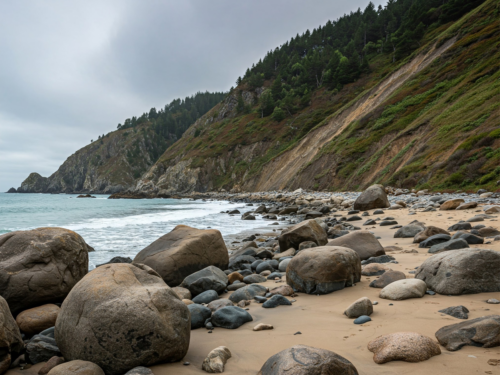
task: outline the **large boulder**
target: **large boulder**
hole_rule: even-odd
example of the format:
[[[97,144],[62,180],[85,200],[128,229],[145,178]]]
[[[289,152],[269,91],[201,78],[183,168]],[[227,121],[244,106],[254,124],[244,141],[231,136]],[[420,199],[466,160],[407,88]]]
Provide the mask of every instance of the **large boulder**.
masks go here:
[[[100,367],[94,363],[88,361],[78,360],[75,360],[58,365],[49,371],[48,375],[105,375],[104,371]]]
[[[435,235],[442,234],[450,235],[451,234],[447,231],[443,229],[433,226],[427,226],[423,231],[416,234],[413,241],[415,243],[420,243]]]
[[[191,320],[191,330],[201,328],[205,326],[205,321],[211,317],[212,313],[211,309],[200,304],[194,303],[187,306],[190,312]]]
[[[455,351],[461,349],[464,345],[477,346],[488,348],[498,346],[500,346],[500,315],[488,315],[468,321],[445,326],[438,330],[435,335],[441,345],[450,351]]]
[[[228,251],[221,234],[218,230],[202,230],[183,225],[178,225],[169,233],[161,237],[138,253],[134,259],[134,263],[140,263],[145,264],[154,269],[163,279],[170,286],[178,286],[188,276],[209,266],[214,266],[223,270],[227,269],[229,260]]]
[[[453,199],[445,202],[440,206],[440,210],[455,210],[462,204],[466,202],[462,199]]]
[[[32,230],[11,232],[0,236],[0,295],[4,297],[14,315],[29,308],[47,303],[61,302],[67,295],[76,283],[88,273],[88,252],[94,250],[76,233],[66,229],[53,227],[55,228],[40,228]]]
[[[384,248],[373,234],[367,231],[357,230],[346,235],[333,239],[328,242],[327,246],[337,246],[346,247],[355,251],[359,256],[361,260],[366,260],[371,257],[375,257],[380,256],[385,254]]]
[[[137,366],[149,366],[159,362],[172,362],[181,360],[187,352],[189,346],[191,325],[189,310],[173,290],[169,288],[158,274],[147,266],[139,264],[112,264],[97,268],[84,277],[73,289],[63,303],[56,323],[55,338],[64,358],[69,361],[77,359],[90,361],[99,365],[108,375],[120,375]]]
[[[368,188],[355,200],[354,205],[355,210],[365,211],[380,208],[386,208],[391,207],[384,188],[382,185],[373,185]]]
[[[214,266],[210,266],[205,268],[186,277],[183,281],[180,286],[189,290],[193,297],[198,295],[208,290],[214,290],[220,294],[224,291],[228,284],[228,277],[222,270]]]
[[[421,223],[416,222],[418,223],[411,223],[398,229],[394,234],[394,238],[413,238],[419,233],[425,230],[425,226]]]
[[[320,375],[326,374],[339,375],[358,375],[358,372],[352,363],[345,358],[331,351],[312,347],[304,345],[297,345],[284,350],[270,357],[262,367],[258,375]]]
[[[14,361],[21,353],[24,348],[24,345],[22,337],[18,327],[12,315],[6,300],[0,296],[0,370],[0,374],[4,374],[10,366],[12,361]]]
[[[403,280],[398,280],[391,283],[382,289],[379,294],[380,298],[388,299],[393,300],[403,300],[413,298],[420,298],[424,296],[427,290],[427,284],[421,280],[417,279],[401,279]]]
[[[351,286],[360,281],[361,275],[361,264],[359,256],[355,251],[348,248],[337,246],[322,246],[303,250],[289,262],[286,273],[286,281],[294,290],[311,294],[325,294]]]
[[[238,328],[242,325],[253,320],[252,316],[245,310],[239,307],[235,306],[227,306],[219,309],[213,313],[211,320],[214,326],[229,329],[234,329]]]
[[[425,260],[415,273],[415,278],[425,281],[429,289],[441,294],[450,295],[455,295],[479,293],[484,292],[496,292],[500,291],[500,253],[496,251],[484,249],[475,249],[469,248],[467,249],[448,251],[437,254]]]
[[[440,347],[435,341],[428,337],[414,332],[399,332],[378,337],[368,343],[368,350],[374,353],[373,359],[375,363],[380,364],[386,363],[392,361],[418,362],[426,360],[441,353]]]
[[[47,304],[45,305],[26,310],[20,313],[16,318],[16,322],[19,327],[21,331],[29,335],[37,334],[51,327],[55,326],[55,323],[60,310],[59,306],[52,304]]]
[[[313,219],[311,220],[306,220],[287,229],[282,232],[278,239],[281,252],[283,252],[291,248],[298,249],[301,243],[307,241],[311,241],[320,246],[326,245],[328,241],[327,235],[324,229]]]

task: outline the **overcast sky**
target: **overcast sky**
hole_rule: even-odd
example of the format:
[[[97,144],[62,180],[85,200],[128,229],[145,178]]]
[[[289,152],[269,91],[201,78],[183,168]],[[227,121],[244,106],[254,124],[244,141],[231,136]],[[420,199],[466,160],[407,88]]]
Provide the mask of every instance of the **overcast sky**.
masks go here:
[[[250,1],[220,0],[105,0],[0,1],[0,191],[16,187],[33,171],[48,177],[74,152],[102,134],[116,129],[117,124],[134,115],[139,115],[153,107],[160,108],[175,98],[188,96],[198,91],[227,91],[252,63],[296,34],[316,27],[368,4],[368,0],[337,1],[333,0],[254,0]],[[377,6],[386,2],[373,1]]]

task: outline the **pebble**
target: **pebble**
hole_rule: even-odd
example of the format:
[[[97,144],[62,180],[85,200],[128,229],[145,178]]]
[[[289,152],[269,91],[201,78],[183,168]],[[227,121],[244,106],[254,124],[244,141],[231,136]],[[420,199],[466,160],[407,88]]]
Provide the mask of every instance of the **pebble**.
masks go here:
[[[488,299],[487,302],[489,304],[500,304],[500,301],[496,299],[492,298],[494,299]]]
[[[363,324],[368,322],[372,320],[369,316],[365,315],[363,315],[354,320],[354,324]]]
[[[184,362],[183,365],[186,366],[190,365],[190,362]]]
[[[293,334],[296,335],[303,334],[299,331],[295,333]]]

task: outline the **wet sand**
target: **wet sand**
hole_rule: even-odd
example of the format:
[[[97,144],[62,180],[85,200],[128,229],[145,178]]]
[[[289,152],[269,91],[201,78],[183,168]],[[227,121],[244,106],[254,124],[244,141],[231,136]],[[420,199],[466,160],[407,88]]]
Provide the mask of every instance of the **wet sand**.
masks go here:
[[[367,350],[368,342],[383,334],[405,331],[417,332],[435,339],[434,333],[441,327],[463,321],[438,312],[438,310],[457,305],[464,305],[470,310],[469,319],[492,314],[500,314],[500,305],[486,304],[488,298],[500,298],[500,293],[486,293],[460,296],[426,295],[422,298],[399,301],[390,301],[379,298],[380,289],[370,288],[369,283],[377,277],[364,277],[356,286],[322,296],[299,294],[292,306],[280,306],[274,309],[265,309],[259,304],[253,303],[248,307],[254,321],[234,330],[216,328],[211,334],[204,328],[191,331],[191,345],[184,360],[191,363],[186,367],[182,363],[164,364],[151,367],[155,375],[171,375],[206,374],[201,369],[202,361],[210,351],[220,345],[228,346],[232,354],[226,365],[225,374],[256,374],[267,359],[274,354],[295,344],[303,344],[334,351],[351,361],[361,375],[382,374],[386,375],[407,374],[500,374],[500,366],[487,365],[488,359],[500,359],[500,347],[488,349],[467,346],[455,352],[450,352],[441,346],[442,354],[423,362],[409,363],[399,361],[378,365],[373,362],[373,354]],[[398,246],[406,250],[416,249],[418,253],[387,252],[395,257],[399,264],[387,264],[393,269],[405,272],[408,279],[414,276],[408,272],[415,269],[429,256],[426,249],[419,249],[417,244],[412,244],[412,238],[400,239],[393,238],[396,228],[363,226],[364,219],[377,217],[372,215],[352,224],[374,232],[383,246]],[[461,220],[465,220],[479,213],[477,209],[458,211],[419,212],[415,215],[408,215],[409,209],[387,210],[380,217],[393,216],[401,226],[416,220],[445,229]],[[354,325],[352,320],[343,315],[343,311],[353,302],[362,296],[378,302],[371,317],[372,321],[363,325]],[[36,375],[42,364],[39,364],[26,371],[12,370],[6,374]],[[255,332],[251,329],[259,323],[273,324],[275,330]],[[490,244],[474,245],[470,247],[493,249],[500,252],[500,240]],[[476,223],[499,228],[498,216],[493,222],[489,219]],[[269,281],[261,285],[272,288],[283,284]],[[229,294],[220,296],[226,299]]]

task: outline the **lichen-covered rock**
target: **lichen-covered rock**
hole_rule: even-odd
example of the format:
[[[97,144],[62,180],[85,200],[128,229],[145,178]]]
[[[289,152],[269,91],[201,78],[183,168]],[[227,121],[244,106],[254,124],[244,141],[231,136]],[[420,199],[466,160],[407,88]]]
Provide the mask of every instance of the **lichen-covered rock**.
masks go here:
[[[120,375],[137,366],[149,366],[159,362],[172,362],[181,360],[185,355],[189,346],[191,325],[189,309],[164,282],[156,272],[147,266],[139,264],[112,264],[97,268],[84,277],[73,289],[63,303],[56,323],[55,338],[65,360],[83,359],[98,364],[109,375]]]
[[[356,210],[365,211],[373,209],[382,208],[389,208],[390,206],[384,187],[381,185],[373,185],[368,188],[358,197],[354,203],[354,209]]]
[[[301,243],[303,242],[310,241],[315,243],[319,246],[325,245],[328,241],[327,235],[324,229],[318,224],[316,220],[312,219],[310,220],[306,220],[287,229],[282,232],[278,239],[280,248],[282,252],[290,248],[299,249]]]
[[[286,273],[287,284],[291,286],[294,290],[311,294],[325,294],[351,286],[360,280],[361,274],[361,263],[358,254],[353,250],[338,246],[323,246],[303,250],[289,262]]]
[[[0,296],[0,374],[5,373],[10,366],[12,361],[16,359],[21,353],[24,348],[24,345],[22,337],[18,327],[12,315],[6,300]]]
[[[469,294],[487,292],[496,292],[500,291],[500,253],[496,251],[485,249],[474,249],[470,248],[461,250],[448,251],[434,255],[424,261],[415,274],[415,278],[422,280],[427,284],[428,288],[438,293],[448,295],[454,295]]]
[[[183,225],[178,225],[169,233],[161,237],[138,253],[134,259],[134,263],[140,263],[148,265],[158,273],[169,286],[178,286],[188,276],[209,266],[214,266],[223,270],[227,269],[229,260],[228,251],[221,234],[218,230],[202,230]]]
[[[354,250],[359,256],[361,260],[366,260],[371,257],[375,257],[385,255],[385,251],[383,247],[377,239],[373,234],[367,231],[358,230],[342,236],[329,241],[327,246],[339,246],[348,248]]]
[[[265,362],[258,374],[259,375],[321,375],[325,374],[340,375],[358,375],[358,372],[353,364],[345,358],[331,351],[312,347],[304,345],[295,345],[272,356]]]
[[[450,351],[455,351],[461,349],[464,345],[477,346],[487,348],[500,346],[500,315],[488,315],[468,321],[442,327],[435,334],[440,344]]]
[[[67,295],[76,283],[88,273],[88,252],[92,250],[86,243],[80,235],[67,229],[52,227],[31,230],[10,232],[0,236],[0,293],[6,300],[13,314],[15,314],[32,307],[48,303],[61,302]]]
[[[400,332],[381,336],[368,343],[368,350],[374,353],[373,359],[376,364],[381,364],[393,361],[420,362],[428,359],[441,353],[440,347],[435,341],[430,338],[414,332]]]

